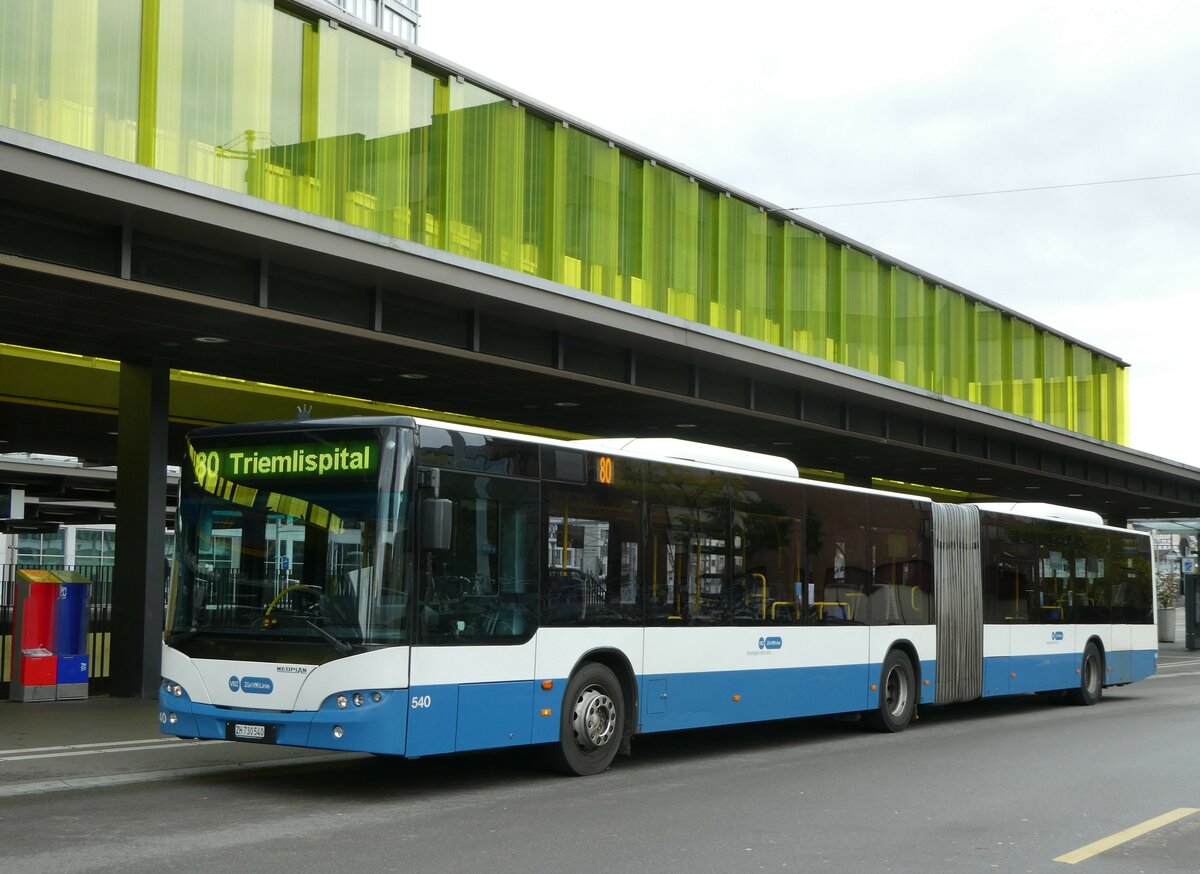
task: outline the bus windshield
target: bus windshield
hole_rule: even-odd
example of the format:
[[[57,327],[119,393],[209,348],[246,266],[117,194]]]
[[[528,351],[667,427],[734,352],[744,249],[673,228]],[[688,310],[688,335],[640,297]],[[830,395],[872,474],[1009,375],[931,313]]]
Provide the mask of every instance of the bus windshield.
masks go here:
[[[409,514],[405,491],[412,455],[412,432],[391,428],[364,430],[342,428],[193,438],[188,441],[189,463],[182,485],[178,522],[176,571],[168,606],[167,644],[198,638],[213,657],[246,652],[249,642],[319,645],[330,659],[367,646],[405,643],[408,635]]]

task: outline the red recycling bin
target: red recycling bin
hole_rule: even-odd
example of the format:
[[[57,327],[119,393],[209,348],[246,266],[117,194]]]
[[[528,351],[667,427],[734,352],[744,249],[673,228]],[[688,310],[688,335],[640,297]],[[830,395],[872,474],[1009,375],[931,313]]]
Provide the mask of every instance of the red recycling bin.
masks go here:
[[[57,656],[54,650],[54,613],[60,582],[54,572],[21,568],[17,574],[13,621],[12,652],[12,675],[10,685],[10,699],[21,702],[52,701],[56,700],[57,668]]]

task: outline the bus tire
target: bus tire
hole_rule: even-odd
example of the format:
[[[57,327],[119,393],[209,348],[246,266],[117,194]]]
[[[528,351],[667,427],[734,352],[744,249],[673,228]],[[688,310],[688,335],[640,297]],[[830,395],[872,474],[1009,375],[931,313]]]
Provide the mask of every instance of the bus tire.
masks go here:
[[[1099,650],[1094,642],[1089,641],[1086,645],[1082,656],[1079,688],[1069,691],[1069,697],[1072,703],[1082,706],[1092,706],[1099,702],[1102,696],[1103,686],[1104,664]]]
[[[560,741],[551,749],[551,764],[561,773],[572,776],[589,776],[601,773],[609,767],[622,744],[625,722],[625,703],[621,685],[614,673],[605,665],[587,662],[569,681],[564,697],[560,717]]]
[[[917,692],[914,669],[908,655],[901,651],[894,649],[889,652],[882,665],[879,686],[879,700],[877,709],[864,713],[864,720],[868,727],[876,731],[892,733],[903,731],[912,719],[917,701]]]

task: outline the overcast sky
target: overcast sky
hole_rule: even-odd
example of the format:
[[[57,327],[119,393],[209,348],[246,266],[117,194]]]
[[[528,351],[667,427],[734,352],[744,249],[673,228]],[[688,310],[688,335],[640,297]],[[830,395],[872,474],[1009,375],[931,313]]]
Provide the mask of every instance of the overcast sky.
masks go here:
[[[579,3],[566,0],[422,0],[420,45],[436,54],[730,185],[784,206],[807,206],[1192,173],[1184,178],[993,196],[801,211],[813,220],[1129,361],[1133,448],[1200,467],[1200,6],[1186,0],[935,2],[642,0]]]

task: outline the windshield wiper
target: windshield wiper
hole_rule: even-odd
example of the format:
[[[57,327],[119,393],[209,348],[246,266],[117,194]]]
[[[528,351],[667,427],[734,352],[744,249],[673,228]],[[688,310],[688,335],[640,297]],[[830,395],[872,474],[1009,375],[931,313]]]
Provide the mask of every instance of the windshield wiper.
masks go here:
[[[349,654],[353,652],[353,646],[349,643],[337,637],[312,620],[306,617],[302,617],[304,622],[317,631],[335,650],[344,655]]]

